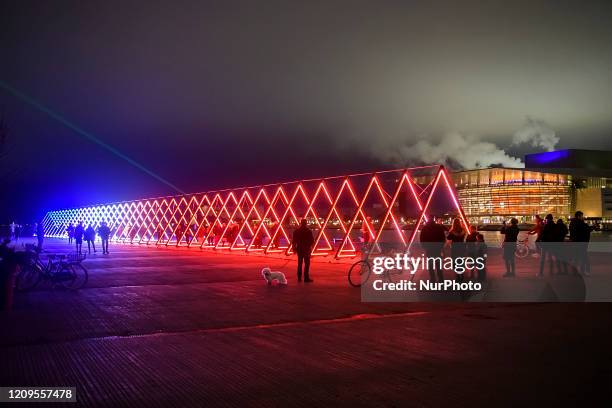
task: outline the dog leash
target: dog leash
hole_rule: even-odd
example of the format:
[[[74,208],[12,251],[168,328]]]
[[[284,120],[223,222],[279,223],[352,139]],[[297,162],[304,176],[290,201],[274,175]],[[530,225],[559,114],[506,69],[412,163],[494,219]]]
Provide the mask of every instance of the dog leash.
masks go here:
[[[280,269],[285,268],[291,260],[292,259],[288,259],[283,265],[278,268]]]

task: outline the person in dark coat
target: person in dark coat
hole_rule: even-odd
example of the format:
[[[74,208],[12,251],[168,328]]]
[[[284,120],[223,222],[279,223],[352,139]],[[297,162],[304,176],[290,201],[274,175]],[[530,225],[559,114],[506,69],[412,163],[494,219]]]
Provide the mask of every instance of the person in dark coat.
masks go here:
[[[537,277],[542,277],[544,274],[544,270],[546,259],[549,261],[549,271],[551,275],[553,274],[554,256],[554,247],[559,244],[554,243],[558,240],[558,234],[556,225],[554,222],[552,214],[548,214],[545,218],[545,220],[541,236],[541,249],[540,268]]]
[[[451,250],[451,256],[454,260],[464,257],[466,249],[465,243],[466,231],[463,227],[459,218],[455,218],[453,221],[452,226],[448,233],[446,238],[447,242],[450,246]],[[456,279],[461,282],[464,278],[464,272],[460,273],[456,271]]]
[[[314,238],[312,232],[307,225],[307,221],[304,217],[301,221],[300,227],[295,230],[293,234],[292,245],[292,249],[297,253],[298,259],[298,265],[297,272],[298,282],[301,282],[302,278],[302,266],[304,266],[304,282],[313,282],[309,275],[310,262],[310,258],[314,242]]]
[[[69,223],[68,227],[66,229],[67,235],[68,233],[68,238],[69,244],[72,244],[73,240],[75,227],[74,227],[72,223]]]
[[[570,222],[569,229],[570,238],[574,251],[573,257],[576,269],[580,271],[585,276],[590,276],[590,262],[588,256],[588,247],[590,240],[590,235],[593,228],[586,224],[584,220],[584,215],[582,211],[576,211],[575,216]]]
[[[44,237],[45,232],[44,227],[42,221],[37,223],[36,230],[38,246],[38,250],[40,251],[42,250]]]
[[[441,258],[444,245],[446,238],[445,229],[443,225],[437,223],[435,217],[432,216],[422,229],[420,235],[420,241],[425,253],[426,257],[432,260],[427,263],[427,266],[431,282],[436,282],[436,276],[439,283],[443,281],[442,259]]]
[[[99,235],[101,239],[102,247],[103,254],[109,254],[108,249],[109,239],[111,232],[110,228],[107,226],[106,222],[102,221],[98,229],[98,235]]]
[[[85,231],[81,220],[79,222],[75,228],[74,233],[74,237],[76,248],[76,252],[80,255],[82,251],[82,247],[84,232]]]
[[[507,277],[515,277],[515,255],[517,239],[519,234],[518,221],[516,218],[511,218],[509,227],[505,221],[500,231],[500,233],[504,235],[503,248],[503,256],[506,268],[506,273],[502,276]]]
[[[470,232],[466,238],[466,252],[467,256],[473,259],[480,258],[478,257],[484,258],[486,253],[486,246],[484,236],[478,231],[476,226],[472,225],[470,228]],[[477,271],[475,267],[470,270],[470,278],[473,278],[477,276],[479,281],[485,281],[486,272],[483,267],[483,270],[478,270]]]
[[[95,246],[95,241],[96,233],[94,228],[92,224],[89,224],[87,228],[84,233],[84,237],[87,242],[88,246],[88,253],[91,253],[91,250],[93,246],[93,249],[94,253],[97,252]]]

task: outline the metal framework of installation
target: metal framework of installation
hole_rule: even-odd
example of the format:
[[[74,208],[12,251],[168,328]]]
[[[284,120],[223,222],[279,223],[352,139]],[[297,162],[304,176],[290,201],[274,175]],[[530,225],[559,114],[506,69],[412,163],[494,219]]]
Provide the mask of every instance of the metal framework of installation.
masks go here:
[[[425,166],[403,169],[296,181],[191,194],[130,201],[48,212],[44,218],[45,235],[51,237],[67,237],[66,227],[71,223],[76,226],[81,221],[86,228],[90,224],[95,227],[105,221],[111,229],[111,241],[120,243],[161,246],[182,246],[194,248],[248,252],[292,254],[290,231],[296,228],[302,218],[306,218],[316,237],[312,255],[332,255],[337,258],[355,255],[358,251],[356,243],[365,241],[376,246],[385,234],[385,240],[393,240],[407,248],[411,245],[422,222],[426,219],[432,200],[442,185],[446,186],[448,202],[456,211],[466,229],[468,224],[444,166]],[[430,172],[430,182],[426,185],[415,184],[414,178]]]

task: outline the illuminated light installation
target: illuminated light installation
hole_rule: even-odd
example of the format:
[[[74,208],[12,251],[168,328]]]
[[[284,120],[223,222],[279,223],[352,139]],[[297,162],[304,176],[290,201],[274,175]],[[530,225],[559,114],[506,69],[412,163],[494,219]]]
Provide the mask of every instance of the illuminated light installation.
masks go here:
[[[48,212],[43,221],[47,237],[66,237],[67,224],[83,221],[84,225],[98,225],[105,220],[112,231],[111,240],[116,243],[194,248],[217,251],[223,250],[236,252],[292,255],[291,232],[299,225],[301,218],[306,218],[312,229],[315,239],[312,255],[332,255],[336,258],[355,256],[358,252],[358,242],[366,238],[361,236],[367,234],[368,243],[376,245],[383,239],[391,239],[408,249],[414,240],[418,229],[427,216],[432,199],[440,189],[441,183],[446,185],[451,204],[466,227],[468,223],[444,168],[440,166],[425,166],[420,167],[289,182],[184,195],[139,200]],[[400,195],[418,214],[413,223],[400,216]],[[414,179],[424,173],[434,176],[427,185],[416,184]]]
[[[447,188],[453,204],[458,211],[462,224],[466,231],[469,231],[469,223],[466,218],[463,210],[450,183],[449,178],[444,168],[442,166],[433,181],[433,185],[422,210],[415,227],[412,232],[410,239],[410,244],[412,243],[430,205],[433,197],[441,180],[443,180]]]

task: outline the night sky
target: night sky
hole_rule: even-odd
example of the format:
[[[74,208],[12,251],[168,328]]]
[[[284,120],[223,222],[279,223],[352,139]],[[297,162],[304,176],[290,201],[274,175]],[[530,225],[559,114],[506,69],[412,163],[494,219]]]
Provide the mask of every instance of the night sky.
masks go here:
[[[420,161],[416,154],[444,141],[437,154],[458,140],[470,151],[473,143],[485,150],[520,158],[525,152],[545,149],[544,145],[513,144],[513,135],[528,123],[537,123],[559,138],[558,148],[612,149],[612,2],[524,1],[243,1],[1,1],[0,5],[0,81],[19,90],[187,192],[395,167]],[[3,114],[9,129],[0,154],[0,224],[17,217],[26,223],[50,209],[174,193],[169,187],[0,88],[0,118]]]

